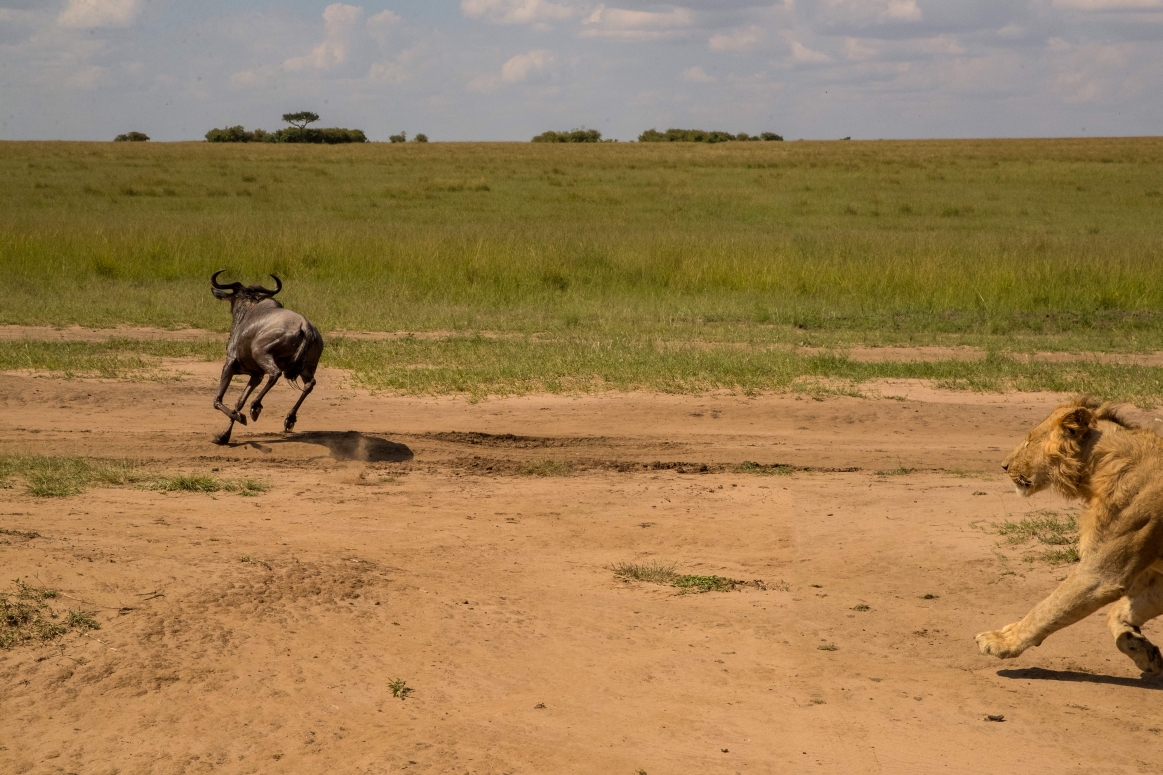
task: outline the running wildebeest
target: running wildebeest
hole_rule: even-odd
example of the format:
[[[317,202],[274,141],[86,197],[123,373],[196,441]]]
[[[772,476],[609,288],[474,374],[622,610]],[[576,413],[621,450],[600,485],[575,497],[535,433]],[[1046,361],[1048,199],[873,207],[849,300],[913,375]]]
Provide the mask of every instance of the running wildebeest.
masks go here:
[[[230,426],[213,440],[216,444],[228,444],[235,422],[247,425],[247,420],[241,411],[248,397],[266,375],[269,379],[252,402],[250,410],[251,419],[257,421],[262,409],[262,400],[282,375],[294,386],[296,378],[302,378],[301,394],[285,419],[284,432],[292,431],[297,419],[297,411],[316,384],[315,373],[324,345],[319,331],[302,315],[285,308],[273,297],[282,290],[282,282],[275,274],[276,289],[270,290],[258,285],[244,286],[238,281],[223,286],[216,280],[225,270],[220,270],[211,276],[212,293],[216,298],[230,300],[233,320],[222,374],[214,407],[230,417]],[[222,400],[235,374],[249,375],[250,380],[233,410],[226,407]]]

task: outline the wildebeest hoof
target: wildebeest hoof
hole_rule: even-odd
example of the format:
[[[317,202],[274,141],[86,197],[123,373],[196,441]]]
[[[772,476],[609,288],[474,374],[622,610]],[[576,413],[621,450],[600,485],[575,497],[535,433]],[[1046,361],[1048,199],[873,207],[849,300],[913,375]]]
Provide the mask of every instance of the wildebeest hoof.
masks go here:
[[[234,412],[233,419],[237,422],[245,426],[249,423],[245,415],[239,412]]]
[[[231,437],[231,431],[227,430],[217,435],[213,438],[213,443],[220,445],[224,445],[228,444]]]
[[[290,416],[285,419],[284,428],[284,432],[292,432],[294,428],[297,421],[297,418],[293,416]]]
[[[251,404],[250,413],[251,419],[257,421],[263,408],[261,404]]]

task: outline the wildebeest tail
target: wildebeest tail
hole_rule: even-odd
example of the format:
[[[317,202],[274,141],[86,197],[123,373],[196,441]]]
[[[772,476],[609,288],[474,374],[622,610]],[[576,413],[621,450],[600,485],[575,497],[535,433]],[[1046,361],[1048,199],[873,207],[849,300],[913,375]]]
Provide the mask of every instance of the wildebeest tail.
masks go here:
[[[284,373],[285,379],[293,385],[299,387],[295,382],[304,370],[306,356],[315,334],[307,324],[301,324],[299,334],[299,343],[290,365]]]

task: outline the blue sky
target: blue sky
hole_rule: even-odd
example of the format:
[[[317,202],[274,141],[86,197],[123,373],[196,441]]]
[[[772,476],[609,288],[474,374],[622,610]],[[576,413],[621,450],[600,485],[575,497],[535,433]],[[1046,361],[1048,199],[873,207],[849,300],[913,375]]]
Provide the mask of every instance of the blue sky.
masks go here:
[[[212,127],[237,124],[274,130],[283,112],[314,109],[326,125],[359,127],[377,141],[401,130],[440,140],[524,140],[546,129],[598,128],[608,137],[632,139],[645,128],[689,127],[782,134],[789,139],[1122,135],[1160,134],[1163,126],[1163,0],[690,0],[679,4],[616,0],[372,0],[344,3],[244,0],[0,0],[0,139],[105,139],[135,129],[161,141],[199,139]]]

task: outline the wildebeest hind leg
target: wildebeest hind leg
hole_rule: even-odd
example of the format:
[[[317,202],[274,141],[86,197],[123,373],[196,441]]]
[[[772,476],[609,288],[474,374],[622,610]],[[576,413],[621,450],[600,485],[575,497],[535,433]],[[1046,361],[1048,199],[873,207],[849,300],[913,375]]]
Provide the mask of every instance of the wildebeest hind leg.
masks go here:
[[[297,412],[307,396],[311,393],[316,383],[314,377],[304,382],[301,394],[291,410],[286,417],[284,425],[284,432],[292,432],[297,421]]]

